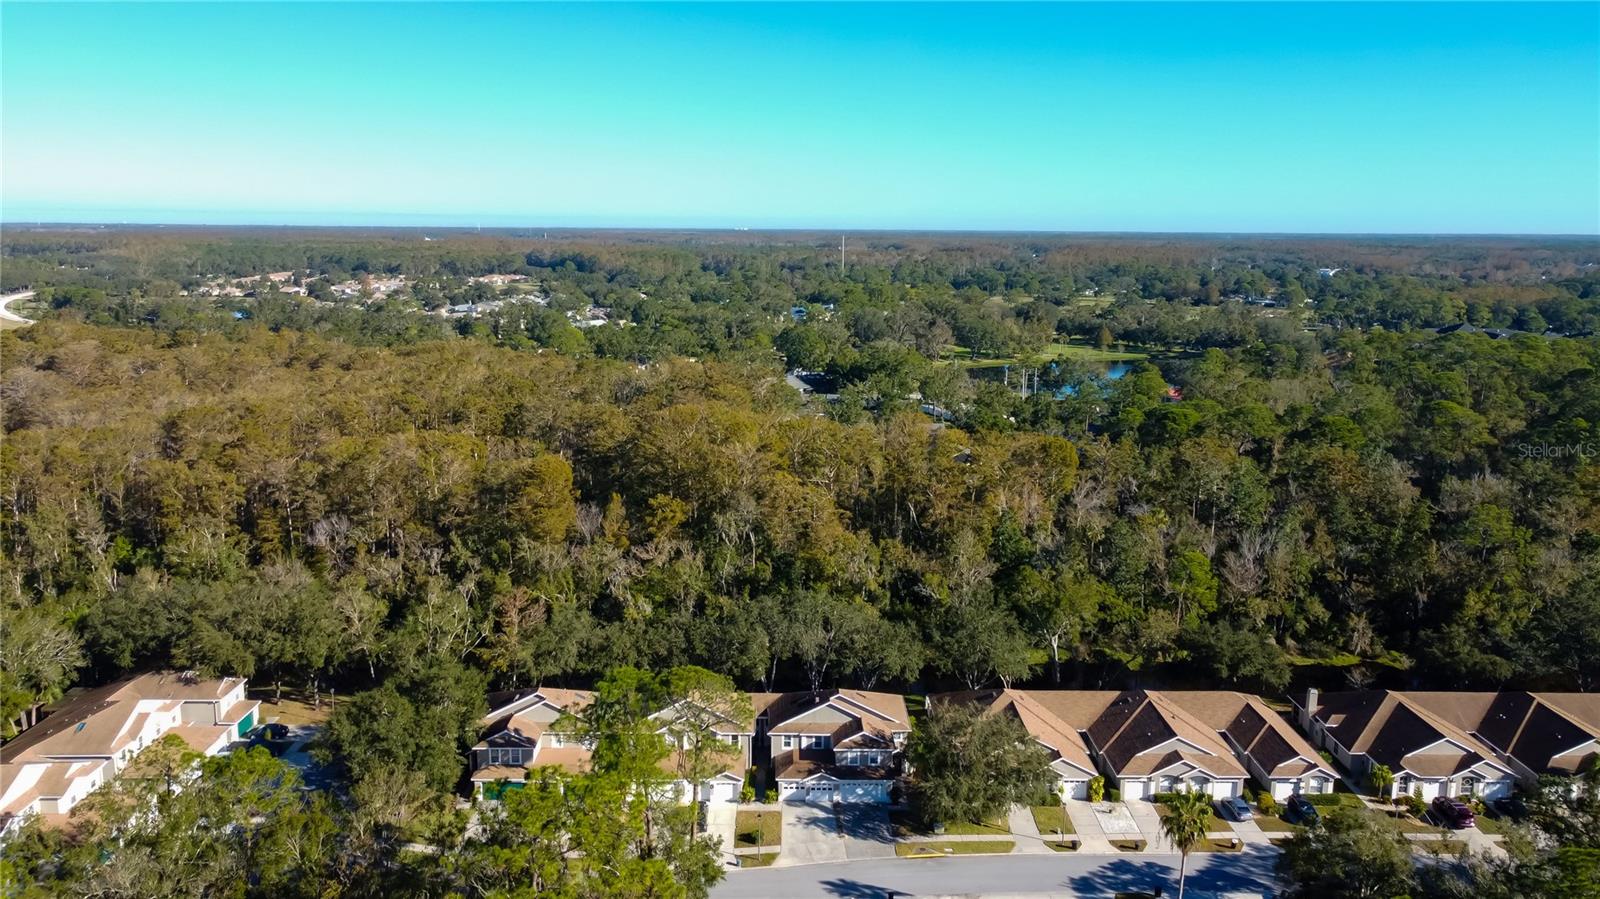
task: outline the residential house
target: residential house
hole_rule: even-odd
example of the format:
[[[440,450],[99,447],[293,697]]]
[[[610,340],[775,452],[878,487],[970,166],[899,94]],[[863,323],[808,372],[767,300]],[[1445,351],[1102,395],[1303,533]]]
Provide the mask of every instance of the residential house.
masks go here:
[[[730,748],[717,756],[722,768],[698,786],[698,791],[687,781],[679,779],[673,781],[671,789],[680,802],[687,802],[692,798],[705,802],[738,802],[744,784],[746,772],[752,764],[752,747],[755,735],[754,714],[747,718],[739,720],[702,708],[696,717],[710,723],[710,729],[715,738],[728,744]],[[679,702],[650,716],[662,724],[658,732],[672,744],[676,730],[672,723],[685,713],[686,702]],[[682,753],[691,748],[691,735],[682,734],[680,744],[672,745],[672,753],[661,765],[669,774],[678,775],[682,770],[679,764]]]
[[[1198,791],[1220,798],[1239,796],[1250,778],[1281,800],[1297,793],[1332,792],[1336,774],[1288,722],[1254,696],[1230,691],[1041,691],[1007,690],[947,695],[944,699],[981,702],[990,709],[1014,715],[1036,741],[1051,751],[1057,792],[1065,798],[1087,799],[1088,781],[1099,773],[1127,799],[1147,798],[1161,792]]]
[[[241,678],[207,679],[188,673],[149,673],[81,693],[51,711],[43,720],[0,747],[0,830],[32,814],[64,815],[93,790],[123,770],[142,749],[169,734],[176,734],[192,749],[207,756],[217,754],[255,728],[259,722],[259,703],[245,698],[246,681]]]
[[[1316,743],[1329,749],[1339,762],[1360,776],[1377,764],[1385,765],[1395,774],[1394,796],[1418,793],[1427,801],[1437,796],[1495,798],[1509,795],[1519,782],[1530,783],[1541,774],[1574,774],[1600,753],[1600,697],[1591,694],[1506,692],[1432,692],[1373,690],[1321,693],[1313,688],[1297,708],[1301,725]]]
[[[1055,777],[1054,791],[1063,799],[1088,799],[1088,781],[1097,776],[1097,768],[1081,730],[1072,722],[1092,719],[1100,711],[1095,697],[1109,694],[1073,691],[1032,691],[1005,689],[946,694],[930,698],[930,703],[978,703],[987,713],[1008,715],[1019,721],[1031,737],[1050,753],[1050,767]]]
[[[900,757],[911,728],[904,696],[856,690],[835,690],[813,693],[752,694],[752,703],[756,713],[755,740],[767,749],[780,801],[888,803],[900,772]]]
[[[547,688],[529,690],[494,694],[489,698],[492,709],[484,718],[485,736],[472,749],[472,781],[476,796],[497,800],[507,788],[515,789],[526,783],[528,769],[552,765],[575,774],[588,770],[592,749],[576,734],[572,724],[594,699],[591,691]],[[751,761],[751,746],[754,736],[754,721],[725,719],[712,723],[710,731],[733,747],[726,755],[724,768],[699,785],[699,800],[737,802]],[[680,754],[689,748],[687,736],[675,737],[674,720],[685,711],[681,702],[651,715],[660,725],[657,732],[670,741],[682,740],[661,763],[662,770],[671,776],[680,773]],[[667,793],[681,803],[697,796],[689,782],[673,779]]]
[[[587,770],[591,748],[578,738],[570,726],[571,716],[578,715],[594,699],[591,691],[543,687],[535,689],[491,694],[488,701],[491,709],[483,718],[484,736],[471,750],[473,771],[471,777],[475,795],[496,800],[506,788],[518,788],[526,783],[528,768],[553,766],[576,774]]]

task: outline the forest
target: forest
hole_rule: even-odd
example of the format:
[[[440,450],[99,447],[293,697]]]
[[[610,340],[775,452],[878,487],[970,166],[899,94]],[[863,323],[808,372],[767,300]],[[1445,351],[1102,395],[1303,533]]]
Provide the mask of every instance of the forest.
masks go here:
[[[592,683],[612,669],[700,665],[750,689],[975,687],[995,684],[1234,687],[1276,694],[1293,684],[1595,689],[1600,672],[1600,276],[1593,242],[1080,239],[853,235],[840,247],[816,236],[478,235],[7,230],[3,285],[38,290],[34,326],[0,334],[0,548],[4,564],[0,702],[9,729],[69,688],[156,666],[229,674],[310,696],[382,696],[393,742],[434,740],[414,757],[455,759],[485,688]],[[324,298],[327,285],[379,275],[404,277],[407,288],[382,297]],[[825,372],[840,384],[836,398],[801,395],[784,377],[788,369]],[[250,282],[245,296],[201,296],[220,277]],[[444,761],[426,786],[445,792],[461,773]],[[606,309],[608,324],[580,329],[568,313]],[[292,270],[305,296],[256,278]],[[437,314],[460,301],[494,307],[471,317]],[[499,272],[527,277],[503,289],[470,278]],[[1119,378],[1091,350],[1128,358]]]

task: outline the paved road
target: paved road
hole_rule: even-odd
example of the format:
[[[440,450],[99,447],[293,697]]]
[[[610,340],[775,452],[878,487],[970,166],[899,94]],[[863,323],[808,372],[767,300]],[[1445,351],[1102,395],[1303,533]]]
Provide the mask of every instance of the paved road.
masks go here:
[[[7,307],[14,301],[19,301],[29,299],[35,296],[35,292],[31,290],[0,296],[0,318],[21,325],[33,324],[33,321],[12,312]]]
[[[1165,886],[1167,895],[1176,895],[1177,855],[1081,855],[1066,853],[1048,856],[1020,855],[922,859],[881,859],[729,871],[726,879],[711,891],[712,899],[808,899],[812,897],[838,897],[842,899],[877,899],[936,896],[993,896],[1110,897],[1119,891]],[[1190,899],[1212,899],[1234,893],[1270,896],[1278,850],[1269,846],[1249,846],[1244,852],[1192,855],[1186,895]]]

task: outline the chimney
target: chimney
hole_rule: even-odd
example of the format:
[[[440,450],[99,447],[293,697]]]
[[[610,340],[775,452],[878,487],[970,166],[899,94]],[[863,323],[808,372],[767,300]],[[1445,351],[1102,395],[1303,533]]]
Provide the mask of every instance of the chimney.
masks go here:
[[[1307,735],[1311,735],[1311,723],[1319,698],[1319,692],[1317,688],[1311,687],[1306,690],[1304,706],[1300,711],[1300,726]]]

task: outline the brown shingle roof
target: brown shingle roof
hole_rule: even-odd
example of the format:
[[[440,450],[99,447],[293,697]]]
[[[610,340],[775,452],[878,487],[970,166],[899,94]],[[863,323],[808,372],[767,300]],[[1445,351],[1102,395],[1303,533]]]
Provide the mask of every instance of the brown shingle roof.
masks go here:
[[[1373,691],[1351,691],[1324,695],[1312,713],[1325,723],[1329,734],[1352,753],[1364,754],[1398,772],[1404,769],[1425,777],[1447,777],[1486,761],[1509,771],[1507,762],[1489,735],[1478,730],[1484,727],[1503,738],[1514,730],[1512,720],[1519,714],[1525,719],[1532,707],[1524,701],[1491,693],[1472,693]],[[1462,748],[1461,754],[1417,753],[1446,740]]]

